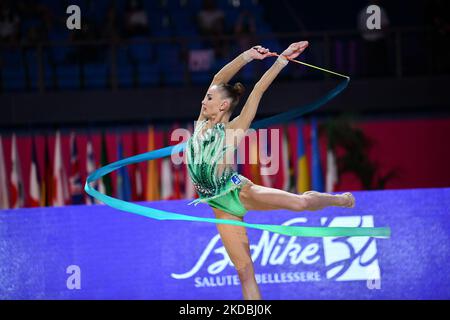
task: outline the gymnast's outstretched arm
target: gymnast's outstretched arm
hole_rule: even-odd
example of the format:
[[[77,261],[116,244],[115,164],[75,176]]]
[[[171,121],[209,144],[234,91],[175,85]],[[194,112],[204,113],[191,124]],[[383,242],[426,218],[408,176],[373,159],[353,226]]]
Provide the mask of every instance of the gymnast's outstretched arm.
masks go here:
[[[239,70],[248,63],[253,60],[261,60],[267,57],[275,55],[268,49],[258,45],[253,47],[250,49],[245,51],[238,56],[222,68],[214,77],[209,87],[220,84],[224,83],[228,83]],[[204,118],[203,114],[200,110],[200,114],[197,121],[198,122],[205,119]]]
[[[287,64],[290,59],[294,59],[304,51],[308,45],[308,41],[302,41],[291,44],[282,54],[271,67],[270,69],[266,71],[259,81],[256,83],[239,116],[234,119],[230,123],[229,128],[236,129],[243,129],[239,132],[245,132],[250,126],[256,114],[259,103],[264,93],[279,73]]]
[[[233,60],[222,68],[214,77],[211,85],[223,83],[228,83],[237,72],[244,66],[251,61],[255,59],[261,60],[269,56],[273,55],[268,49],[261,46],[255,46],[250,49],[245,51],[238,56]]]

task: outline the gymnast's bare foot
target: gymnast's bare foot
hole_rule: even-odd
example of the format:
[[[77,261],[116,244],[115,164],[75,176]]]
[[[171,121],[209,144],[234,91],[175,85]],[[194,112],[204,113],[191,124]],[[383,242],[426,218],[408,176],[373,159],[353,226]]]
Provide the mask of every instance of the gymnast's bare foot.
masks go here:
[[[333,195],[326,193],[322,193],[315,191],[307,191],[302,194],[305,195],[316,196],[320,198],[327,199],[334,198],[331,204],[330,202],[330,205],[334,206],[338,206],[348,208],[353,208],[355,205],[355,199],[353,195],[349,192],[348,192],[341,194]]]
[[[349,208],[353,208],[355,207],[355,203],[356,201],[354,197],[351,192],[347,192],[340,195],[337,195],[343,197],[345,199],[345,203],[347,203],[343,206]]]

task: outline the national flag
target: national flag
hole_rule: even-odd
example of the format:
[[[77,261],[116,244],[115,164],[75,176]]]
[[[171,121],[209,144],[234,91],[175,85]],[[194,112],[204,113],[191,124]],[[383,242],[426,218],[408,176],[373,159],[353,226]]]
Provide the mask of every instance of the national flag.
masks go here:
[[[194,186],[188,172],[187,165],[187,163],[185,163],[184,167],[185,187],[185,199],[192,199],[196,197],[196,194]],[[193,127],[190,123],[188,126],[188,129],[191,135],[193,134]],[[184,159],[186,162],[186,154],[184,151]]]
[[[282,135],[281,155],[282,153],[282,163],[281,161],[282,166],[283,182],[282,189],[286,191],[290,191],[290,176],[289,147],[286,130],[285,132],[284,127],[281,133]]]
[[[182,171],[183,167],[182,164],[174,163],[172,156],[167,158],[170,160],[173,182],[173,192],[170,198],[171,200],[180,199],[182,198]],[[169,145],[177,145],[179,142],[175,140],[171,140],[173,139],[173,135],[172,134],[175,129],[176,131],[179,126],[175,124],[168,136]]]
[[[117,197],[122,200],[127,201],[131,201],[131,186],[130,179],[127,166],[122,166],[124,167],[119,168],[117,172]],[[118,142],[117,155],[119,160],[120,160],[124,158],[122,141],[120,136],[118,136]]]
[[[196,193],[192,180],[189,175],[188,170],[186,164],[184,167],[185,185],[185,199],[193,199],[196,197]]]
[[[41,190],[42,194],[42,198],[45,200],[43,206],[52,206],[53,186],[53,168],[51,167],[50,154],[49,139],[47,134],[44,139],[44,177]]]
[[[88,139],[86,147],[86,165],[87,173],[88,177],[92,172],[94,172],[96,168],[96,163],[93,150],[92,141]],[[104,194],[105,192],[105,188],[102,179],[99,179],[92,183],[93,188],[100,192]],[[102,204],[102,202],[93,197],[86,193],[86,197],[85,197],[87,206],[88,205],[92,205],[93,203]]]
[[[72,201],[72,204],[82,204],[84,199],[84,193],[82,184],[81,180],[80,169],[79,157],[78,150],[76,142],[76,137],[74,132],[71,132],[70,139],[70,148],[71,152],[70,165],[70,179],[69,177],[70,185],[70,193]]]
[[[40,188],[41,180],[37,164],[37,157],[35,148],[34,139],[32,138],[31,146],[32,150],[30,166],[30,178],[29,183],[30,205],[32,207],[39,207],[42,203],[41,199]]]
[[[177,199],[181,199],[182,197],[182,190],[181,186],[182,180],[182,166],[180,165],[175,165],[172,161],[170,157],[169,158],[171,165],[173,177],[173,195],[169,198],[173,200]]]
[[[57,130],[55,142],[55,147],[53,167],[53,174],[52,197],[52,206],[63,206],[69,203],[70,194],[69,187],[69,183],[62,155],[61,140],[60,132]]]
[[[12,151],[11,156],[12,161],[11,180],[10,188],[11,204],[11,208],[19,208],[24,206],[25,202],[25,195],[24,190],[22,173],[18,151],[17,146],[16,137],[13,133],[12,140]]]
[[[274,165],[274,163],[269,163],[269,155],[271,156],[275,153],[271,146],[271,129],[259,129],[259,144],[260,164],[260,168],[261,184],[266,187],[271,187],[273,185],[269,167],[270,165]]]
[[[301,194],[306,191],[310,190],[310,177],[305,150],[303,131],[303,121],[299,120],[297,123],[298,132],[297,149],[297,193]]]
[[[161,176],[161,197],[163,200],[167,200],[171,199],[174,193],[173,178],[173,174],[172,170],[171,161],[169,157],[165,157],[162,161]]]
[[[0,136],[0,209],[8,209],[9,207],[9,196],[8,183],[8,179],[6,173],[5,159],[3,149],[3,145],[1,135]]]
[[[327,163],[326,184],[326,192],[329,193],[333,192],[336,184],[338,180],[338,173],[335,155],[333,151],[330,147],[328,147],[327,152]]]
[[[297,154],[298,136],[298,132],[296,124],[288,124],[286,132],[288,138],[289,150],[289,175],[290,187],[288,191],[292,193],[297,193]]]
[[[319,139],[317,126],[317,122],[315,118],[312,118],[311,122],[311,126],[312,152],[312,186],[313,190],[320,192],[324,192],[324,181],[323,177],[320,157],[319,144]]]
[[[271,135],[275,134],[278,139],[274,141],[278,142],[275,147],[272,144],[271,152],[272,152],[271,156],[272,160],[278,161],[278,171],[276,175],[274,175],[274,188],[282,190],[286,190],[289,185],[289,157],[287,149],[287,144],[285,141],[284,127],[277,127],[271,131]],[[275,152],[275,155],[272,154]]]
[[[103,167],[109,164],[108,160],[107,145],[105,134],[103,132],[102,136],[101,145],[101,162],[100,166]],[[104,187],[104,191],[103,193],[110,196],[113,194],[112,189],[112,183],[110,174],[106,174],[101,178]]]
[[[247,134],[246,136],[242,138],[241,142],[239,143],[237,151],[238,167],[238,171],[243,175],[251,179],[250,160],[249,144],[251,144],[253,139],[253,137]]]
[[[130,167],[133,168],[134,176],[134,182],[132,186],[132,197],[133,201],[139,201],[143,200],[143,190],[142,175],[141,170],[140,163],[134,165]],[[132,135],[133,139],[133,153],[135,154],[139,154],[138,141],[138,136],[137,132]]]
[[[256,142],[249,145],[250,151],[249,157],[250,159],[250,164],[251,180],[256,184],[260,185],[261,183],[260,164],[259,159],[258,140],[258,136],[256,140]]]
[[[151,160],[147,162],[147,168],[146,191],[146,195],[145,199],[148,201],[154,201],[160,199],[160,177],[158,165],[158,160]],[[156,139],[155,130],[154,126],[149,126],[148,133],[148,151],[152,151],[156,149]]]

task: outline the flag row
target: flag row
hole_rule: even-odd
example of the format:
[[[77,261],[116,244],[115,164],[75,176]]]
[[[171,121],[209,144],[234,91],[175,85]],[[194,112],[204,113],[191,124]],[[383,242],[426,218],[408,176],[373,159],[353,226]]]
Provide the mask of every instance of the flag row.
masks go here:
[[[169,129],[151,125],[144,129],[121,129],[81,131],[64,129],[50,133],[26,135],[17,133],[0,135],[0,209],[30,207],[59,206],[84,204],[89,205],[98,202],[84,192],[84,186],[87,176],[98,168],[127,157],[172,145],[176,145],[189,137],[193,130],[192,125],[184,126],[186,134],[181,139],[179,134],[173,134],[181,128],[177,124]],[[326,137],[319,137],[316,122],[314,118],[309,124],[302,120],[286,125],[257,130],[242,141],[237,151],[233,165],[237,171],[258,184],[297,193],[312,190],[332,192],[337,180],[337,170],[333,154],[327,147]],[[186,165],[168,157],[122,167],[96,181],[94,187],[101,192],[128,201],[145,201],[191,199],[197,196],[188,175]],[[326,177],[322,174],[326,170]]]

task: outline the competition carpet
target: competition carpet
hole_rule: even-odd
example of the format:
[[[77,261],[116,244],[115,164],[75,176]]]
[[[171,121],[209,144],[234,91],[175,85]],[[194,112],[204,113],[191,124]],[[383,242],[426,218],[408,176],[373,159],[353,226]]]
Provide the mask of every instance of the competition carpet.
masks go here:
[[[213,224],[176,221],[159,221],[116,210],[103,205],[6,210],[0,211],[0,299],[242,299],[239,281]],[[255,230],[248,230],[257,279],[264,299],[450,299],[450,212],[450,188],[425,189],[354,192],[357,202],[354,209],[333,208],[312,212],[268,211],[247,213],[246,222],[259,223],[313,226],[390,227],[393,233],[388,240],[365,237],[319,238],[297,238]],[[205,205],[187,206],[188,200],[139,203],[159,209],[205,217],[213,217],[212,210]]]

